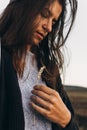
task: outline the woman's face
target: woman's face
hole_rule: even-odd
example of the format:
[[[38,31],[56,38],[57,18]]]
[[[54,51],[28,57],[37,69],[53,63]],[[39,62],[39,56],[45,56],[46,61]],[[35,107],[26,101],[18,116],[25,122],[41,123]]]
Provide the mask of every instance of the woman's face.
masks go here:
[[[35,27],[34,28],[32,33],[30,34],[32,34],[30,38],[30,42],[33,44],[37,45],[39,43],[46,37],[48,33],[52,31],[52,26],[55,24],[59,17],[62,11],[62,7],[58,2],[57,0],[55,1],[51,4],[50,5],[45,7],[42,11],[36,18],[33,24],[34,24]]]

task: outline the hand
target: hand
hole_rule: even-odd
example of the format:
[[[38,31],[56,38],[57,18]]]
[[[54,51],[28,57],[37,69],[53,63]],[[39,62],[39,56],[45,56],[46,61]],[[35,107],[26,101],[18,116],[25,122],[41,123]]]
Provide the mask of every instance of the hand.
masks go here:
[[[37,85],[33,87],[35,88],[31,91],[33,95],[32,94],[31,99],[32,101],[30,103],[31,106],[37,111],[51,121],[60,125],[64,128],[69,122],[71,118],[71,114],[70,112],[63,102],[58,92],[46,86],[41,84],[42,85]]]

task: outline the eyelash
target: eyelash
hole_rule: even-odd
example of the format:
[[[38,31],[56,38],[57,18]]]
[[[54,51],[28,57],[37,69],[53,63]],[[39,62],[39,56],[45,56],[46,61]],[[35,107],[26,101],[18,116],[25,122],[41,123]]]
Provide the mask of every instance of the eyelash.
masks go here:
[[[48,18],[50,16],[48,15],[50,14],[41,12],[41,16],[45,18]]]
[[[49,18],[50,17],[48,13],[45,13],[41,12],[41,16],[45,18]],[[55,25],[56,21],[53,21],[52,24],[52,26]]]

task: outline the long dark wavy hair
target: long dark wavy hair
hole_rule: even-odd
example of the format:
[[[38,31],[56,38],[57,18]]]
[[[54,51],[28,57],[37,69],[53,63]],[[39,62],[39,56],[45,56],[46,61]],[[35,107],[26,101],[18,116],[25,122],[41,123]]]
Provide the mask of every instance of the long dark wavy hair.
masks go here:
[[[48,3],[51,3],[55,1],[56,0],[12,0],[14,1],[10,2],[4,11],[1,17],[0,18],[0,35],[2,43],[2,47],[3,46],[8,49],[12,56],[14,67],[19,76],[22,77],[25,64],[26,53],[27,51],[27,47],[26,43],[29,43],[29,37],[31,33],[31,30],[33,30],[33,26],[32,24],[35,19],[37,16]],[[71,30],[72,26],[73,25],[77,9],[77,1],[75,0],[58,0],[58,1],[62,6],[62,12],[58,20],[52,29],[52,32],[47,35],[44,40],[40,42],[38,46],[33,46],[31,50],[31,51],[35,53],[37,60],[38,64],[38,68],[39,68],[43,65],[47,66],[46,67],[47,72],[49,72],[49,74],[55,74],[57,70],[61,69],[63,65],[63,56],[61,52],[61,47],[64,45],[67,38]],[[67,31],[65,35],[64,33],[64,29],[65,31],[66,23],[69,27]],[[69,11],[70,12],[69,14],[68,25],[66,19],[68,12]],[[71,7],[70,8],[70,9],[71,10],[67,10],[67,6]],[[47,74],[43,74],[45,75],[45,79]],[[57,66],[56,68],[55,70],[55,66]]]

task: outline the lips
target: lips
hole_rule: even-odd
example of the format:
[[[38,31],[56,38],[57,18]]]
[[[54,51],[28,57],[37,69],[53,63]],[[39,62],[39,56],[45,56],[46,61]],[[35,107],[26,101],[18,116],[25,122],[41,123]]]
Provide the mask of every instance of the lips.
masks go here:
[[[43,39],[45,37],[43,33],[39,32],[37,32],[38,37],[42,37],[40,38]]]

